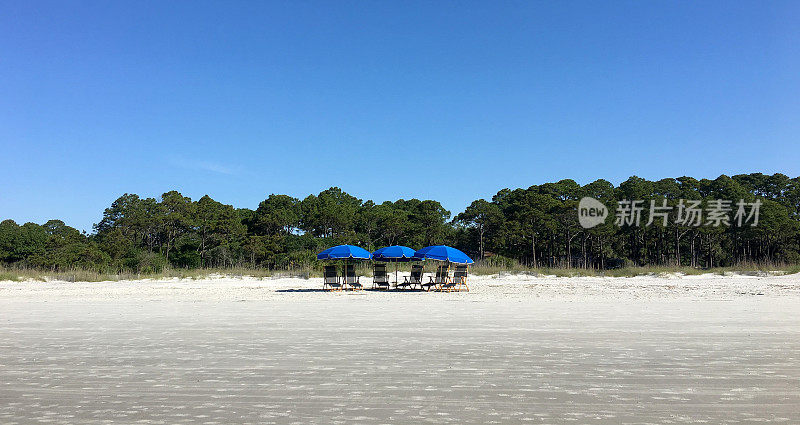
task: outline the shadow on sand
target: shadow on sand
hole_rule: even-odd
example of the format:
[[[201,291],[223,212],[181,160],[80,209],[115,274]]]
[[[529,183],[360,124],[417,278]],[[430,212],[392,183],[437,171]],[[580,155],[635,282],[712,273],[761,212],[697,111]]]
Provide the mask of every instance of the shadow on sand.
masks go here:
[[[328,290],[318,289],[309,289],[311,288],[305,289],[306,288],[302,289],[280,289],[275,291],[275,292],[296,293],[302,293],[325,292],[329,292]]]
[[[420,292],[425,292],[424,290],[416,289],[393,289],[389,290],[383,289],[365,288],[362,290],[355,291],[351,290],[345,290],[342,292],[365,292],[388,293],[393,293],[397,294],[401,293]],[[281,293],[312,293],[335,292],[341,292],[337,290],[335,291],[328,290],[324,290],[319,288],[303,288],[299,289],[281,289],[274,291]]]

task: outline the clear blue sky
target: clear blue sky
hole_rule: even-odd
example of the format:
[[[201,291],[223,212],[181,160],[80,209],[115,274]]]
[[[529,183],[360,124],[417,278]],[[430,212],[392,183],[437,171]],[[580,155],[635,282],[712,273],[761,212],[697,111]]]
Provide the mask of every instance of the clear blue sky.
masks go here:
[[[224,203],[253,208],[271,192],[303,197],[332,186],[377,202],[413,197],[438,200],[455,214],[476,198],[490,197],[499,190],[571,178],[583,184],[602,177],[616,184],[633,174],[652,179],[688,175],[700,178],[747,172],[800,174],[800,2],[663,1],[603,2],[390,2],[386,1],[184,2],[51,2],[1,1],[0,16],[0,218],[40,222],[55,217],[89,231],[106,207],[123,192],[155,197],[173,188],[195,199],[207,194]]]

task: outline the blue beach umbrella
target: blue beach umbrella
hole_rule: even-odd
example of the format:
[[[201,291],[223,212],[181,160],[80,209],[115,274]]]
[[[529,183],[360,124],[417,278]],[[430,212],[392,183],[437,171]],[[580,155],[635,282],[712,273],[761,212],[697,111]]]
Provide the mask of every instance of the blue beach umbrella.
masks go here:
[[[365,249],[351,245],[339,245],[327,249],[317,254],[317,259],[324,260],[338,260],[359,259],[368,260],[371,258],[371,254]]]
[[[461,264],[472,264],[475,262],[463,252],[455,248],[442,245],[437,245],[435,246],[429,246],[421,249],[415,252],[414,257],[418,259],[431,259]]]
[[[372,253],[372,258],[374,261],[391,262],[395,262],[396,266],[396,283],[398,280],[398,272],[397,263],[399,262],[418,261],[418,258],[414,258],[415,250],[405,246],[388,246],[377,250]]]
[[[416,260],[413,258],[416,251],[414,249],[404,246],[388,246],[377,250],[372,253],[372,259],[376,261],[395,262],[406,262]]]

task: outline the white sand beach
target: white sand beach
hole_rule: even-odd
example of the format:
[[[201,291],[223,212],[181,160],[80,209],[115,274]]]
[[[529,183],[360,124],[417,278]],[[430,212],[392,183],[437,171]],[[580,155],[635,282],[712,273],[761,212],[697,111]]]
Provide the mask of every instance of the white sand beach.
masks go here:
[[[0,282],[0,421],[4,423],[401,423],[735,423],[800,422],[800,276],[733,276],[703,275],[623,278],[570,278],[515,276],[472,277],[470,293],[373,292],[321,292],[321,279],[216,277],[211,279],[82,283],[56,282]]]

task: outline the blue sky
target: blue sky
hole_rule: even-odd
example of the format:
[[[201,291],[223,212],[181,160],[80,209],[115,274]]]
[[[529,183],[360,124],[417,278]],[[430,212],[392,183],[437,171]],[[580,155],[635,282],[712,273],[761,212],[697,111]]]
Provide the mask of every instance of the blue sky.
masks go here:
[[[123,192],[155,197],[173,188],[195,199],[207,194],[224,203],[253,208],[272,192],[302,197],[335,185],[363,199],[380,201],[414,197],[438,200],[455,214],[476,198],[489,198],[499,190],[571,178],[583,184],[602,177],[616,184],[633,174],[652,179],[688,175],[700,178],[748,172],[800,174],[800,2],[559,2],[318,2],[296,1],[274,2],[37,2],[0,1],[0,219],[42,222],[54,217],[89,231],[104,209]]]

